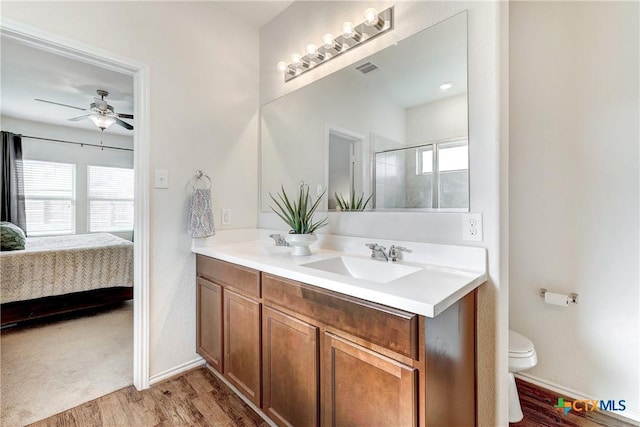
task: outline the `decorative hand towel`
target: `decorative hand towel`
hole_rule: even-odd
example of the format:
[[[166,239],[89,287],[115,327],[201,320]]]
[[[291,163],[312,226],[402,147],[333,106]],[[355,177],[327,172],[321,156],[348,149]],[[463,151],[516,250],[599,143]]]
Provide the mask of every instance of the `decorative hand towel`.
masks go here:
[[[193,237],[205,237],[215,235],[215,227],[212,209],[211,190],[209,189],[194,188],[191,200],[189,215],[188,233]]]

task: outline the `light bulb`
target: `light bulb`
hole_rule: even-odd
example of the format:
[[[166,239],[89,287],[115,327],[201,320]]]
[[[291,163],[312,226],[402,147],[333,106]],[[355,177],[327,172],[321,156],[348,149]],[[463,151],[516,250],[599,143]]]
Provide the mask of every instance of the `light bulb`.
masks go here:
[[[368,26],[373,26],[377,24],[379,16],[378,17],[378,12],[377,10],[373,8],[368,8],[370,9],[365,10],[364,15],[365,20],[364,23]]]
[[[317,56],[318,50],[317,52],[317,47],[312,43],[311,43],[306,46],[306,50],[307,54],[311,57],[313,57]]]
[[[288,67],[288,64],[284,61],[279,61],[277,65],[277,69],[282,72],[286,71]]]
[[[113,124],[114,122],[115,124],[115,119],[111,117],[105,115],[97,114],[98,115],[93,115],[89,116],[89,118],[99,129],[103,131]]]
[[[323,44],[326,49],[331,49],[334,45],[334,38],[332,34],[330,33],[328,33],[323,36]]]
[[[298,54],[296,53],[291,55],[291,60],[294,66],[298,66],[301,65],[302,61],[302,57]]]
[[[347,38],[351,38],[354,34],[355,33],[353,25],[351,22],[348,21],[343,24],[342,29],[342,33],[343,37]]]

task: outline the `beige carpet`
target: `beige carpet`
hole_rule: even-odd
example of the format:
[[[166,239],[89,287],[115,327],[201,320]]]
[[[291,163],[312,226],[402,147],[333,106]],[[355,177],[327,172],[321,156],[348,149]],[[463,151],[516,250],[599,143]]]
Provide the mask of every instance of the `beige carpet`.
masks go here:
[[[133,306],[131,301],[112,308],[95,311],[89,315],[80,317],[75,316],[66,320],[51,321],[24,327],[3,329],[1,339],[1,426],[6,427],[23,426],[50,416],[132,384]]]

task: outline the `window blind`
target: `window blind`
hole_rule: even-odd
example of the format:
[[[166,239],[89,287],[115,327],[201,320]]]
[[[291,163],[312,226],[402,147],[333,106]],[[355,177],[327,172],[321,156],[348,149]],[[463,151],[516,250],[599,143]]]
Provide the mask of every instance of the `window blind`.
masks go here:
[[[23,165],[27,235],[36,236],[62,234],[75,234],[75,164],[60,163],[30,160],[23,160]]]
[[[133,229],[134,209],[134,169],[97,166],[88,166],[89,225],[89,232],[100,232],[129,231]]]

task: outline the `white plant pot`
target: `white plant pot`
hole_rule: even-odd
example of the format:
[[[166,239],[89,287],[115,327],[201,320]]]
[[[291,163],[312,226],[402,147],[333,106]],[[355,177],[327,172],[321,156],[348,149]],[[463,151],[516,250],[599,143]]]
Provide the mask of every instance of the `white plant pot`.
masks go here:
[[[314,234],[286,234],[285,239],[289,244],[292,248],[292,256],[306,256],[311,255],[311,251],[309,245],[313,243],[317,240],[317,236]]]

